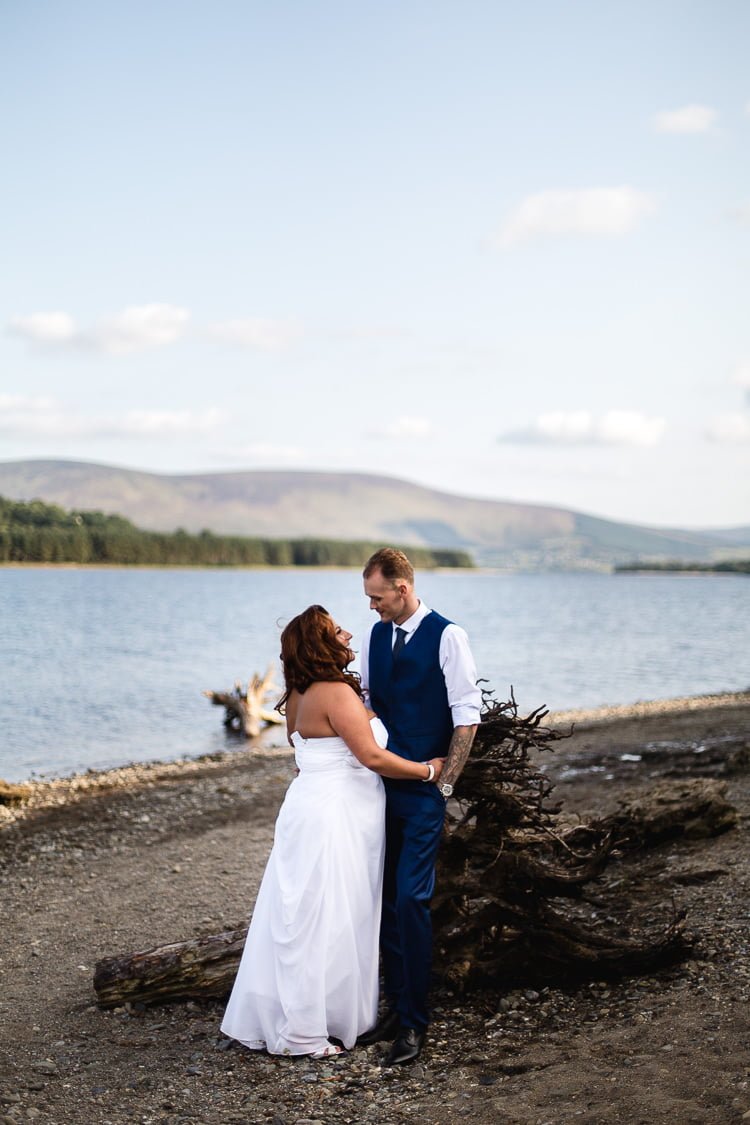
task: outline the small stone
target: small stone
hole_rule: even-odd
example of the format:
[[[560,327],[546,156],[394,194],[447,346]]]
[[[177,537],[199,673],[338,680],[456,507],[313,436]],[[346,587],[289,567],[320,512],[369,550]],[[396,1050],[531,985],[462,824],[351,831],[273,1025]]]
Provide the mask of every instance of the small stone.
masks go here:
[[[52,1076],[58,1074],[58,1070],[56,1064],[51,1060],[48,1059],[32,1064],[32,1068],[39,1073]]]

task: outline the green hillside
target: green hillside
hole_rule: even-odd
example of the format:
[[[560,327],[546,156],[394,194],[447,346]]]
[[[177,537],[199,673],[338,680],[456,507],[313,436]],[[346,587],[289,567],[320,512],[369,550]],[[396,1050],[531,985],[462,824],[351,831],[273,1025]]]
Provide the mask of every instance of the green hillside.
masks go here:
[[[82,462],[38,460],[0,463],[0,493],[17,501],[41,500],[75,511],[116,512],[143,530],[162,534],[181,529],[198,536],[206,529],[223,539],[294,540],[406,544],[412,553],[417,547],[466,551],[479,563],[514,569],[601,569],[638,560],[711,562],[749,553],[750,529],[744,528],[713,533],[647,527],[608,520],[556,507],[459,496],[390,477],[346,472],[253,471],[166,475]]]
[[[382,543],[342,542],[321,539],[279,540],[218,536],[207,530],[193,536],[179,528],[174,534],[143,531],[123,517],[96,511],[71,511],[36,500],[28,503],[14,501],[0,496],[0,563],[54,563],[142,565],[247,566],[361,566]],[[408,548],[414,564],[421,568],[473,566],[470,556],[463,551]]]

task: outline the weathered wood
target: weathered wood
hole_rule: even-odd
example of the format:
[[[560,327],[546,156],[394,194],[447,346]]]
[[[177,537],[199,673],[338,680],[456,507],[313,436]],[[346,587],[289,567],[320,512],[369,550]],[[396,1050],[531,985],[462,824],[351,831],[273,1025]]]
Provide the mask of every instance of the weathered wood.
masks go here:
[[[650,792],[624,803],[615,815],[570,828],[550,801],[550,778],[530,765],[529,752],[548,749],[564,735],[542,726],[543,708],[522,719],[512,698],[510,703],[490,706],[479,729],[472,756],[458,784],[438,862],[437,893],[433,901],[436,967],[458,988],[516,978],[568,978],[575,973],[609,975],[644,971],[686,952],[682,915],[672,909],[661,927],[647,931],[590,921],[590,911],[575,909],[588,884],[625,853],[688,835],[714,835],[731,827],[737,818],[722,782],[704,778],[655,786]],[[195,941],[178,943],[120,958],[109,958],[96,966],[94,987],[101,1006],[229,994],[247,931],[237,930]]]
[[[0,804],[4,804],[10,806],[22,804],[26,801],[30,799],[33,793],[33,789],[27,785],[10,783],[0,779]]]
[[[646,794],[624,801],[620,811],[600,822],[598,826],[612,832],[619,848],[649,847],[668,839],[683,837],[690,839],[714,837],[737,824],[737,812],[727,799],[727,783],[716,779],[702,777],[662,782],[650,788]]]
[[[252,676],[245,690],[239,681],[235,684],[233,692],[204,691],[203,694],[209,698],[213,704],[223,706],[225,710],[224,725],[232,729],[240,732],[249,738],[257,737],[263,728],[263,724],[276,724],[284,721],[278,712],[267,706],[267,699],[273,692],[278,693],[279,689],[273,682],[274,667],[271,663],[262,679],[257,673]]]
[[[228,993],[239,963],[247,931],[241,929],[197,939],[170,944],[120,957],[111,957],[100,960],[95,966],[94,987],[100,1007],[109,1008],[132,1002],[153,1003],[174,999],[222,997]]]

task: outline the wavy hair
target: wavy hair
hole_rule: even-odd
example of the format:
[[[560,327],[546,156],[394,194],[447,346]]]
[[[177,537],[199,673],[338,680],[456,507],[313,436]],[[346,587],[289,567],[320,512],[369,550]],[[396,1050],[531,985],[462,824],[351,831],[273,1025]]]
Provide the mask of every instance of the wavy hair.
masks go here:
[[[353,650],[343,647],[337,637],[335,623],[326,609],[319,605],[311,605],[287,624],[281,635],[281,655],[285,685],[285,691],[276,708],[282,715],[291,691],[297,691],[302,695],[314,682],[345,682],[361,697],[362,693],[359,677],[356,673],[347,671],[347,666],[354,658]]]

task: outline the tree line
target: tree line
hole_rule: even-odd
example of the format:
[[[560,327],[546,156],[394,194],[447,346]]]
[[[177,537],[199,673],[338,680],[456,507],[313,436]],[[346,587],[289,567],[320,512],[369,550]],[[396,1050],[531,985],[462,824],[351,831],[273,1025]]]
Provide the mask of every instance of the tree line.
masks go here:
[[[179,529],[172,533],[147,531],[138,527],[122,516],[95,511],[69,510],[37,499],[20,503],[0,496],[0,563],[61,563],[168,566],[361,566],[382,543],[331,540],[322,538],[277,539],[216,535],[207,529],[195,535]],[[408,546],[406,550],[413,563],[421,569],[439,567],[473,567],[473,560],[467,551]]]
[[[672,561],[647,563],[637,562],[619,565],[614,568],[617,573],[640,572],[668,572],[733,573],[750,574],[750,559],[732,559],[709,563],[703,563]]]

